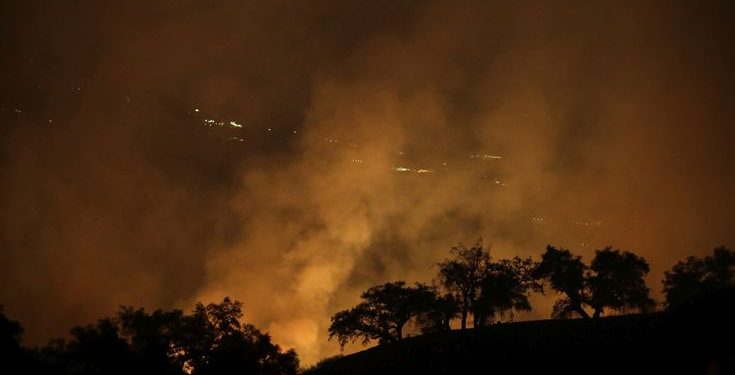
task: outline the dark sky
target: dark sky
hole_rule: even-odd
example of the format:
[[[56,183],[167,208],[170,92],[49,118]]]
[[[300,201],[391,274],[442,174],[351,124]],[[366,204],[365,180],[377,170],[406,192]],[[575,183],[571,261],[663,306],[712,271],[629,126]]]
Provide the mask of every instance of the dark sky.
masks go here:
[[[439,262],[456,243],[472,244],[481,235],[497,257],[539,255],[547,243],[568,248],[588,258],[606,244],[637,252],[652,263],[649,285],[659,300],[663,271],[685,256],[705,254],[720,245],[735,246],[735,150],[735,1],[581,2],[401,1],[292,1],[196,1],[2,1],[0,15],[0,304],[26,327],[26,344],[44,343],[72,327],[114,313],[120,304],[154,308],[191,307],[195,301],[215,301],[226,295],[244,301],[246,319],[271,332],[278,344],[295,347],[306,364],[338,351],[325,337],[330,315],[355,303],[364,288],[391,280],[430,281]],[[552,296],[539,297],[530,318],[548,317]]]

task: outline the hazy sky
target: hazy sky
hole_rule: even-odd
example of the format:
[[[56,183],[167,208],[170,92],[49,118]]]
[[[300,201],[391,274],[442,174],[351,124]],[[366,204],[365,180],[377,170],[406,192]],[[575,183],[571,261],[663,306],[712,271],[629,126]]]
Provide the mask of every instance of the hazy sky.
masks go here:
[[[115,313],[119,305],[190,309],[195,301],[214,302],[227,295],[244,302],[246,319],[271,333],[279,345],[296,348],[305,364],[338,351],[337,345],[326,341],[330,315],[357,302],[360,292],[371,285],[399,279],[429,282],[451,246],[483,238],[496,257],[540,255],[547,243],[568,248],[588,258],[606,244],[641,254],[653,265],[648,283],[659,300],[663,271],[687,255],[702,255],[720,245],[735,246],[735,149],[735,1],[581,2],[393,1],[157,1],[153,2],[45,1],[2,1],[0,8],[0,298],[8,316],[23,322],[26,344],[42,344],[72,327]],[[538,299],[529,318],[548,317],[552,296]]]

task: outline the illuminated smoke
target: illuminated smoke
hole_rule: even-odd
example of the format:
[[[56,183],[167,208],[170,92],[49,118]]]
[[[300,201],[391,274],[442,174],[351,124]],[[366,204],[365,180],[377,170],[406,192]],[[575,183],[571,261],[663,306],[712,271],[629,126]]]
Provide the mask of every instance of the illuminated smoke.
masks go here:
[[[507,3],[437,1],[423,2],[315,3],[163,2],[143,6],[88,3],[3,4],[1,62],[10,76],[1,82],[0,242],[0,302],[27,327],[27,341],[37,343],[114,312],[119,304],[191,308],[193,301],[215,301],[225,295],[244,301],[246,319],[270,331],[279,344],[295,347],[306,364],[337,352],[337,344],[325,342],[330,315],[355,303],[365,287],[397,279],[429,282],[451,246],[483,237],[497,257],[538,255],[547,243],[570,248],[589,259],[594,249],[609,245],[637,251],[653,264],[649,284],[657,297],[662,272],[683,256],[708,253],[715,245],[733,245],[735,103],[733,3],[677,4],[663,1],[643,4]],[[531,318],[549,315],[548,298],[536,297]]]

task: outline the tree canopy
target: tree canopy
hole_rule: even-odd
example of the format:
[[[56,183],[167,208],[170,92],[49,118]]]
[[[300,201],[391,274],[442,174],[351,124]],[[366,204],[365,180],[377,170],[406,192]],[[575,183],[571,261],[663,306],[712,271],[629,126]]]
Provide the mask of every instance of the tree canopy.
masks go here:
[[[618,310],[633,308],[646,311],[654,306],[654,302],[649,296],[649,289],[645,283],[644,277],[650,271],[646,260],[630,252],[617,250],[609,247],[597,251],[590,267],[586,265],[579,256],[575,256],[568,250],[548,246],[539,265],[534,272],[536,277],[548,281],[552,289],[563,295],[554,305],[552,316],[559,318],[568,317],[576,313],[585,318],[590,318],[590,314],[584,309],[589,306],[594,311],[592,317],[599,317],[605,309]]]
[[[461,245],[454,247],[450,250],[451,258],[445,260],[437,264],[439,269],[438,274],[438,283],[457,301],[460,313],[461,325],[461,329],[466,329],[468,315],[480,294],[482,281],[487,277],[490,272],[491,266],[491,260],[489,249],[483,249],[482,239],[479,239],[474,246],[467,248]]]
[[[602,250],[596,251],[596,255],[591,264],[590,273],[587,277],[587,282],[590,291],[588,303],[594,310],[593,317],[599,317],[606,308],[617,310],[632,308],[642,311],[648,311],[654,307],[655,303],[649,296],[650,289],[646,286],[644,277],[651,270],[645,259],[630,252],[617,250],[607,246]]]
[[[436,297],[433,291],[428,286],[418,283],[413,287],[407,286],[402,280],[372,287],[360,295],[363,301],[349,310],[340,311],[332,317],[329,329],[329,339],[336,337],[339,343],[343,347],[349,342],[355,342],[359,340],[364,344],[372,340],[377,340],[381,343],[395,342],[402,339],[404,326],[409,320],[430,309]]]
[[[157,310],[152,313],[130,307],[122,307],[117,317],[102,319],[97,324],[72,328],[70,340],[57,339],[37,353],[45,368],[43,372],[80,375],[95,374],[169,374],[174,375],[243,374],[296,375],[298,368],[298,359],[294,350],[282,351],[279,346],[271,343],[270,336],[260,331],[252,325],[240,323],[243,316],[242,303],[226,298],[220,303],[198,304],[191,313],[185,314],[180,310],[165,311]]]
[[[713,292],[718,289],[735,285],[735,251],[722,247],[714,248],[713,254],[703,257],[695,257],[691,256],[673,266],[671,270],[664,272],[663,289],[666,299],[667,308],[676,308],[700,294]]]
[[[489,272],[480,284],[480,294],[472,308],[475,326],[483,326],[498,316],[503,316],[506,312],[521,311],[531,310],[529,296],[531,292],[543,292],[542,284],[532,275],[537,264],[530,258],[523,259],[519,257],[510,258],[491,263]]]

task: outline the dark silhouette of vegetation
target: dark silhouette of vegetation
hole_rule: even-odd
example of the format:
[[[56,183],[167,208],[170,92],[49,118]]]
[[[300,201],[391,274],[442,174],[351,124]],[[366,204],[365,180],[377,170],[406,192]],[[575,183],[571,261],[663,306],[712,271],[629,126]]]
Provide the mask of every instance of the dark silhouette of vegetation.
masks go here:
[[[184,364],[180,355],[175,350],[180,344],[184,316],[181,310],[164,311],[157,310],[150,314],[141,309],[135,309],[131,307],[122,307],[118,315],[119,324],[122,336],[128,338],[130,350],[133,356],[134,372],[138,374],[162,374],[166,375],[180,374]]]
[[[655,305],[653,300],[649,296],[649,289],[645,283],[644,277],[650,270],[646,260],[628,251],[623,252],[608,247],[602,250],[597,250],[591,266],[587,266],[580,257],[573,255],[570,251],[549,246],[542,256],[542,260],[534,272],[535,276],[550,283],[551,288],[565,296],[556,301],[553,310],[553,317],[558,318],[568,317],[575,313],[585,318],[590,318],[590,314],[585,309],[585,305],[593,309],[593,317],[599,317],[605,309],[620,310],[631,308],[647,311]]]
[[[182,319],[182,334],[175,349],[174,356],[181,352],[180,361],[185,369],[189,369],[193,375],[239,373],[264,374],[293,374],[298,367],[298,360],[295,352],[291,350],[283,353],[277,345],[272,344],[268,335],[262,333],[252,325],[239,323],[242,316],[242,303],[225,298],[221,304],[197,304],[194,311]]]
[[[420,314],[416,318],[416,323],[419,330],[423,333],[445,332],[450,330],[450,323],[458,314],[458,305],[453,296],[449,294],[441,295],[435,292],[434,297],[428,310]]]
[[[336,337],[342,348],[346,343],[361,340],[364,345],[372,340],[377,340],[381,343],[395,342],[402,339],[404,326],[413,318],[430,310],[436,298],[435,293],[427,286],[417,283],[415,287],[408,287],[402,280],[368,288],[361,296],[364,301],[350,309],[339,312],[332,317],[329,329],[329,339]]]
[[[20,358],[23,354],[23,350],[21,346],[21,339],[23,331],[22,327],[19,322],[12,320],[5,316],[2,305],[0,305],[0,361],[3,367],[14,366],[20,365]]]
[[[437,289],[418,284],[414,287],[406,287],[403,281],[372,287],[362,294],[363,302],[348,310],[340,311],[332,317],[328,338],[336,337],[343,348],[346,343],[360,341],[363,345],[377,339],[381,344],[402,340],[404,326],[412,319],[421,333],[442,332],[450,331],[450,321],[459,315],[462,329],[466,329],[467,317],[472,314],[474,327],[480,327],[509,312],[530,310],[529,293],[542,291],[542,285],[535,277],[536,264],[530,259],[515,258],[492,263],[489,251],[483,248],[481,238],[472,248],[466,248],[460,245],[450,250],[452,257],[438,264],[439,272],[437,280],[447,294],[440,294]]]
[[[438,263],[439,272],[438,277],[439,284],[457,301],[460,315],[461,327],[462,330],[466,329],[468,316],[476,302],[480,294],[482,281],[487,277],[491,269],[491,259],[489,251],[483,248],[481,238],[474,246],[467,248],[461,245],[452,248],[450,252],[453,257]]]
[[[589,265],[568,250],[548,246],[539,263],[518,257],[495,261],[479,239],[471,249],[459,245],[450,249],[451,257],[439,263],[434,287],[418,283],[413,286],[398,281],[372,287],[361,294],[362,303],[333,315],[329,329],[329,339],[336,338],[342,348],[348,343],[377,341],[389,354],[414,360],[399,360],[395,366],[406,366],[405,371],[420,369],[426,373],[463,373],[472,369],[472,363],[483,356],[483,348],[500,351],[506,360],[493,363],[497,372],[513,372],[529,350],[544,352],[535,362],[521,367],[536,373],[549,363],[553,369],[567,371],[579,362],[558,358],[572,352],[590,366],[624,357],[632,363],[647,360],[642,354],[661,350],[660,360],[696,353],[685,369],[697,370],[710,361],[723,369],[735,369],[731,339],[734,333],[731,302],[735,292],[735,252],[722,246],[706,257],[689,257],[666,272],[663,281],[668,313],[648,313],[654,306],[644,279],[650,270],[647,261],[636,254],[607,247],[597,252]],[[7,369],[23,369],[20,373],[71,375],[105,374],[196,375],[232,374],[293,375],[298,373],[299,360],[294,350],[284,351],[253,325],[243,323],[243,303],[226,298],[221,303],[199,304],[188,314],[179,309],[148,311],[123,306],[115,317],[100,320],[94,324],[72,328],[69,339],[56,339],[43,348],[28,349],[21,347],[22,325],[6,317],[0,308],[0,360]],[[565,318],[575,315],[596,320],[578,319],[570,323],[549,321],[527,322],[507,328],[485,327],[519,311],[531,310],[530,293],[543,293],[544,281],[561,296],[554,305],[552,318]],[[344,372],[333,372],[353,360],[348,356],[327,359],[308,369],[305,373],[391,373],[383,362],[372,362],[365,368],[348,367]],[[411,344],[396,346],[412,328],[424,333],[418,348]],[[458,335],[451,332],[450,323],[457,317],[464,332],[471,314],[475,330]],[[606,310],[625,311],[630,308],[644,314],[602,318]],[[708,341],[710,332],[717,332],[715,341]],[[651,362],[649,370],[661,369]],[[678,371],[679,367],[673,364],[667,368]]]
[[[551,246],[547,246],[546,252],[542,256],[542,260],[535,271],[536,278],[544,279],[550,283],[551,288],[559,293],[563,293],[565,297],[557,300],[553,308],[552,317],[565,317],[574,312],[585,318],[590,318],[589,314],[585,311],[582,305],[585,299],[585,290],[584,275],[586,267],[579,256],[572,255],[570,251],[562,249],[557,249]]]
[[[593,317],[598,318],[606,308],[618,311],[631,308],[644,312],[654,309],[655,303],[649,296],[650,289],[646,285],[644,277],[650,272],[650,268],[645,259],[630,252],[617,250],[607,247],[602,250],[596,251],[596,255],[591,264],[589,273],[586,281],[590,290],[588,303],[594,310]]]
[[[679,262],[669,271],[665,271],[664,286],[663,291],[665,295],[667,308],[677,308],[701,294],[709,294],[723,288],[735,285],[735,252],[722,246],[714,249],[713,254],[702,258],[690,256],[684,261]]]
[[[732,318],[735,314],[735,288],[727,288],[698,298],[677,311],[608,316],[597,319],[563,319],[528,321],[492,325],[478,329],[431,334],[408,338],[398,343],[383,345],[325,362],[304,373],[309,375],[426,374],[472,374],[476,373],[525,374],[735,374],[735,344],[732,339],[735,335],[735,322]]]
[[[529,296],[531,292],[543,292],[542,284],[533,276],[537,264],[529,258],[524,259],[517,257],[509,260],[503,259],[496,263],[491,263],[489,272],[480,283],[480,293],[472,309],[475,327],[481,327],[495,320],[498,316],[503,317],[506,312],[510,312],[511,316],[513,311],[531,311]]]
[[[252,325],[240,323],[243,316],[241,303],[226,298],[220,303],[198,304],[190,314],[185,314],[180,310],[165,311],[157,310],[152,313],[130,307],[122,307],[117,317],[101,319],[96,324],[72,328],[70,340],[56,339],[45,347],[31,351],[33,361],[24,363],[24,373],[77,375],[100,374],[151,374],[177,375],[242,374],[297,375],[299,363],[294,350],[282,351],[279,346],[272,343],[269,335],[263,333]],[[4,316],[0,316],[0,328],[4,328]],[[3,339],[7,336],[3,330]]]

